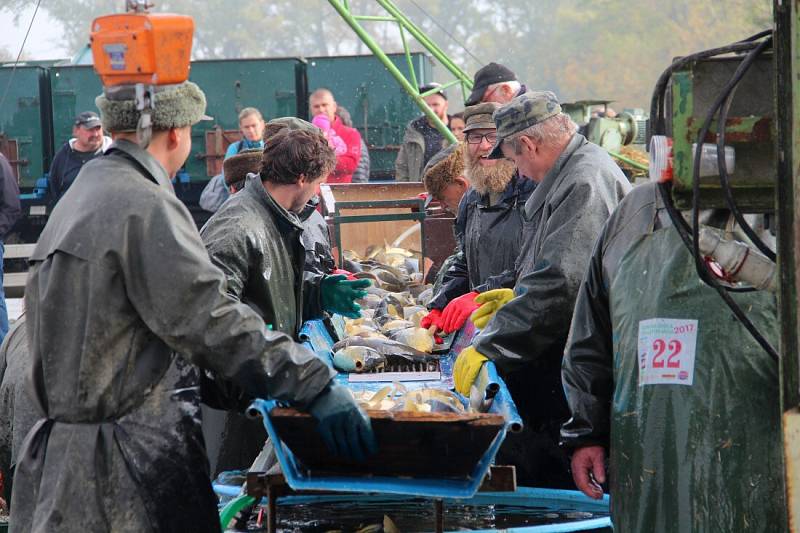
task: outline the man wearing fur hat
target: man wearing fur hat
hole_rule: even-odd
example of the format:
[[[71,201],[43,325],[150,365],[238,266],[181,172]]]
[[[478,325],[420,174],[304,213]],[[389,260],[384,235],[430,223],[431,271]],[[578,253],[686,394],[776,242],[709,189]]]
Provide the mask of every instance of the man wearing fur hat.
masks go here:
[[[496,138],[496,127],[491,115],[501,105],[489,102],[467,107],[464,112],[466,122],[464,148],[455,153],[463,156],[464,173],[471,186],[459,205],[455,228],[457,243],[457,257],[445,273],[442,285],[429,304],[431,311],[424,321],[424,327],[435,325],[447,334],[459,329],[480,304],[479,294],[496,289],[513,287],[515,280],[515,264],[520,248],[524,226],[523,212],[525,203],[536,187],[535,182],[519,177],[512,162],[502,159],[488,159]]]
[[[285,333],[267,330],[261,316],[226,293],[225,275],[211,262],[186,207],[176,197],[170,180],[184,163],[191,149],[191,126],[203,117],[206,97],[193,82],[154,88],[152,109],[138,111],[133,86],[108,87],[97,100],[104,126],[115,138],[106,154],[88,163],[53,211],[31,256],[25,299],[32,368],[29,392],[43,414],[29,432],[18,455],[12,498],[11,531],[219,532],[216,499],[211,489],[200,425],[198,384],[200,369],[212,370],[253,397],[277,398],[309,410],[318,419],[321,436],[338,451],[358,458],[374,445],[368,421],[347,392],[332,383],[332,369]],[[352,448],[336,447],[335,442],[353,442]]]

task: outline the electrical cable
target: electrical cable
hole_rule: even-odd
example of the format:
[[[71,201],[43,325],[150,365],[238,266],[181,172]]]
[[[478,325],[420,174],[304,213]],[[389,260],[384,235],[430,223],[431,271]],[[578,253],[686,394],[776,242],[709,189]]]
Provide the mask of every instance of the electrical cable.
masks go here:
[[[756,341],[767,353],[771,358],[777,362],[779,361],[779,354],[771,344],[761,333],[751,321],[725,288],[714,282],[712,286],[731,310],[735,316]],[[667,213],[673,224],[690,253],[692,252],[692,245],[690,237],[687,230],[688,226],[682,215],[677,209],[672,201],[670,192],[671,184],[667,183],[659,183],[658,188],[665,205]]]
[[[708,285],[715,285],[716,281],[708,270],[707,266],[699,250],[699,225],[700,166],[703,142],[707,135],[715,114],[729,97],[733,90],[743,77],[758,56],[772,41],[771,36],[759,44],[745,56],[730,79],[721,91],[710,108],[698,134],[693,164],[692,178],[692,222],[693,256],[698,274]],[[751,233],[756,234],[748,225]]]
[[[745,219],[734,198],[730,183],[724,151],[725,141],[725,126],[729,109],[733,99],[733,90],[726,98],[721,107],[719,113],[717,129],[717,155],[720,180],[725,199],[731,212],[743,231],[755,246],[767,257],[773,262],[777,261],[776,253],[766,245]],[[771,39],[766,39],[755,49],[750,54],[758,56],[765,48],[771,44]]]
[[[15,61],[3,94],[0,98],[0,109],[2,109],[4,103],[14,77],[15,72],[31,29],[39,8],[41,0],[37,0],[33,15],[32,16]]]
[[[414,0],[408,0],[415,6],[449,37],[457,44],[474,60],[481,66],[483,66],[487,64],[474,55],[467,47],[454,36],[442,25],[421,6]]]

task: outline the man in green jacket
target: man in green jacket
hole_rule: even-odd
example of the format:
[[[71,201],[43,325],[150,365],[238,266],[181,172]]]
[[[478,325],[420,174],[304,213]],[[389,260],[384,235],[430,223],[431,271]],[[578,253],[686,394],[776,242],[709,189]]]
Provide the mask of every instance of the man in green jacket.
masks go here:
[[[314,129],[285,129],[270,137],[261,156],[260,175],[250,174],[243,189],[228,200],[209,220],[200,232],[213,263],[223,271],[227,279],[227,291],[229,295],[253,308],[262,318],[267,328],[287,334],[297,340],[304,320],[322,317],[323,310],[358,317],[360,308],[353,301],[367,294],[362,290],[370,285],[368,280],[346,281],[340,276],[327,276],[304,273],[305,255],[302,239],[303,225],[298,216],[336,164],[336,156],[321,131]],[[261,421],[248,420],[236,411],[244,409],[252,398],[235,391],[220,406],[231,410],[227,417],[216,471],[249,467],[263,445],[266,437]]]

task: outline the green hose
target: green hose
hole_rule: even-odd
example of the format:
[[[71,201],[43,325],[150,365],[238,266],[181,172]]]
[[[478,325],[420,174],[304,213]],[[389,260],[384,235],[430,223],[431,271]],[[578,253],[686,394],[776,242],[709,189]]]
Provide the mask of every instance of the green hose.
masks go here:
[[[245,495],[241,495],[229,502],[220,512],[220,521],[222,530],[225,531],[230,521],[243,509],[254,504],[256,499],[251,496]]]

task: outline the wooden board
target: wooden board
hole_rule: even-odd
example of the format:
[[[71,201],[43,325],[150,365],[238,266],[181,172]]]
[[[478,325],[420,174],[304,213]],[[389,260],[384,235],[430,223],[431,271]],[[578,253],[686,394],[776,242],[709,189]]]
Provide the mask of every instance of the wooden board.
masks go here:
[[[421,182],[405,182],[401,183],[327,184],[335,202],[344,202],[378,200],[405,200],[415,198],[425,190]],[[407,229],[416,224],[416,221],[389,221],[379,222],[345,224],[341,226],[342,247],[346,250],[352,250],[363,256],[370,245],[382,245],[386,242],[391,243]],[[379,215],[411,212],[411,208],[385,209],[368,209],[342,209],[339,215]],[[420,234],[416,233],[402,243],[401,247],[420,251],[422,246]],[[322,196],[327,214],[333,215],[336,206],[330,204],[330,197],[323,193]]]
[[[364,463],[356,463],[330,455],[316,429],[317,421],[309,415],[290,408],[275,408],[270,416],[277,433],[310,475],[383,476],[414,478],[440,478],[461,479],[468,478],[506,422],[501,415],[479,413],[469,414],[427,413],[368,411],[378,444],[379,452]]]

